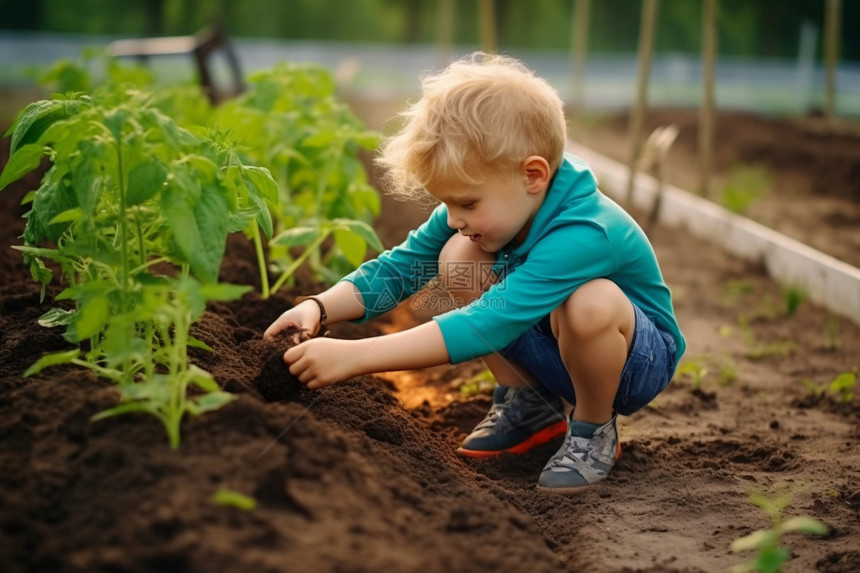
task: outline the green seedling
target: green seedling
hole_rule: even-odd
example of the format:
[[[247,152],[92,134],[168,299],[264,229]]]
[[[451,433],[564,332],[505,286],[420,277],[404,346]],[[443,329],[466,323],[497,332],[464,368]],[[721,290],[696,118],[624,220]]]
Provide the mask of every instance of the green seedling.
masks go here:
[[[708,372],[706,365],[702,361],[694,360],[690,360],[681,365],[676,371],[675,377],[682,377],[689,376],[691,380],[692,391],[700,391],[704,379]]]
[[[806,299],[806,292],[802,289],[798,287],[787,287],[782,290],[785,306],[785,316],[791,317],[795,314],[801,305]]]
[[[845,404],[849,404],[853,402],[854,395],[853,390],[857,380],[857,374],[853,371],[848,371],[840,374],[829,384],[827,388],[829,392],[835,396],[838,402]]]
[[[718,362],[718,384],[724,387],[729,386],[736,381],[738,376],[736,364],[731,357],[726,357]]]
[[[459,386],[459,391],[461,395],[469,397],[484,394],[492,393],[496,384],[496,380],[490,369],[485,369],[466,380]]]
[[[773,187],[773,178],[769,171],[763,167],[752,165],[739,165],[731,169],[726,182],[722,190],[722,202],[727,209],[740,215],[747,211],[750,205],[765,195]]]
[[[224,487],[219,487],[212,496],[212,502],[218,505],[232,507],[246,511],[250,511],[256,508],[257,503],[254,498]]]
[[[770,497],[762,493],[754,493],[750,495],[750,501],[765,511],[771,522],[771,528],[757,530],[732,542],[731,551],[737,553],[751,551],[756,552],[753,558],[732,568],[733,573],[757,572],[762,573],[779,573],[783,566],[791,557],[790,550],[782,544],[782,539],[785,534],[795,532],[821,536],[829,533],[827,526],[814,518],[803,516],[784,520],[781,514],[794,497],[795,492],[787,491]]]

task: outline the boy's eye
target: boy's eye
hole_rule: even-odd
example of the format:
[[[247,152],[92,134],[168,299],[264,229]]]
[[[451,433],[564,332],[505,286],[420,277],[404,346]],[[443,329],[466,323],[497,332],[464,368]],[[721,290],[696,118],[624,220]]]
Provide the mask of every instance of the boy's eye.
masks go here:
[[[475,203],[474,201],[470,201],[468,202],[462,203],[461,202],[460,207],[464,209],[469,210],[473,209],[475,207]]]

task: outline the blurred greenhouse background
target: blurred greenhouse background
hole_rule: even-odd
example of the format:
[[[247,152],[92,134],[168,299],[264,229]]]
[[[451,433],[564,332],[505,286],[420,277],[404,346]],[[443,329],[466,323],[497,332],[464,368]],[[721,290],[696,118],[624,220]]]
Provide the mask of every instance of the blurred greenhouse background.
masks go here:
[[[576,0],[241,0],[77,0],[0,0],[0,90],[6,107],[17,107],[16,95],[34,91],[36,74],[62,58],[80,58],[84,50],[107,48],[113,41],[134,38],[193,35],[216,21],[223,23],[244,74],[284,61],[320,63],[336,71],[343,88],[362,95],[399,98],[416,94],[420,72],[485,46],[521,58],[556,87],[567,101],[574,97],[571,50]],[[821,110],[825,94],[824,37],[826,3],[834,0],[719,0],[715,101],[718,108],[797,115]],[[632,105],[636,84],[641,0],[596,0],[590,3],[582,106],[587,109],[623,108]],[[659,2],[649,94],[650,105],[697,106],[701,98],[702,2],[695,0],[663,0]],[[843,117],[860,117],[860,36],[851,33],[860,23],[860,2],[841,1],[838,63],[836,67],[836,113]],[[194,80],[196,72],[190,57],[172,56],[150,60],[160,81]],[[226,61],[215,59],[216,83],[225,81]],[[487,25],[485,10],[493,10]]]

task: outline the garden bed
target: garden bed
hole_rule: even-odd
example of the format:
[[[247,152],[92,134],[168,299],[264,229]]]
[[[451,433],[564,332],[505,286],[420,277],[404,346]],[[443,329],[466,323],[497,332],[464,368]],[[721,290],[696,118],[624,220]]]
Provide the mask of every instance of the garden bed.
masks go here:
[[[36,320],[47,308],[18,253],[4,246],[0,255],[0,531],[0,564],[4,571],[466,571],[724,571],[751,555],[730,553],[731,541],[770,525],[767,515],[748,500],[750,492],[794,490],[784,517],[810,516],[825,522],[832,532],[822,539],[793,534],[783,540],[794,554],[785,571],[856,571],[860,566],[856,541],[860,533],[860,401],[821,389],[860,362],[860,327],[803,301],[789,314],[789,297],[759,269],[681,232],[656,228],[651,234],[689,343],[683,373],[652,406],[619,421],[624,453],[610,479],[600,487],[571,498],[537,494],[533,485],[556,443],[525,456],[494,461],[464,460],[453,454],[458,442],[487,411],[489,397],[461,395],[458,384],[481,369],[478,363],[361,378],[311,393],[292,380],[277,358],[282,350],[260,340],[262,331],[292,300],[293,293],[279,294],[265,302],[253,293],[238,302],[213,304],[193,333],[216,352],[195,351],[194,360],[239,398],[222,409],[184,422],[181,449],[171,451],[158,420],[137,414],[93,422],[89,417],[116,402],[115,389],[84,371],[64,366],[30,379],[20,376],[44,351],[65,348],[61,333],[38,326]],[[414,308],[407,302],[391,315],[363,326],[337,325],[333,334],[342,337],[368,336],[427,320],[434,309]],[[387,201],[377,227],[387,246],[397,243],[423,216],[421,209]],[[258,281],[252,249],[240,235],[229,240],[222,279],[251,285]],[[0,245],[14,244],[23,227],[18,203],[32,181],[0,193]],[[213,502],[213,494],[224,488],[256,499],[251,511]],[[728,132],[720,140],[725,148],[735,147]]]

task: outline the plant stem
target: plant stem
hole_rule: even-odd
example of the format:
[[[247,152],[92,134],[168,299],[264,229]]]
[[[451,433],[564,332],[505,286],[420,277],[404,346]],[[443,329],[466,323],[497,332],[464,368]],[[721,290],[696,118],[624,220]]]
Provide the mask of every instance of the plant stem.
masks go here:
[[[273,294],[284,284],[309,256],[317,250],[330,233],[330,230],[321,230],[319,237],[304,250],[301,255],[294,260],[272,287],[271,292]]]

